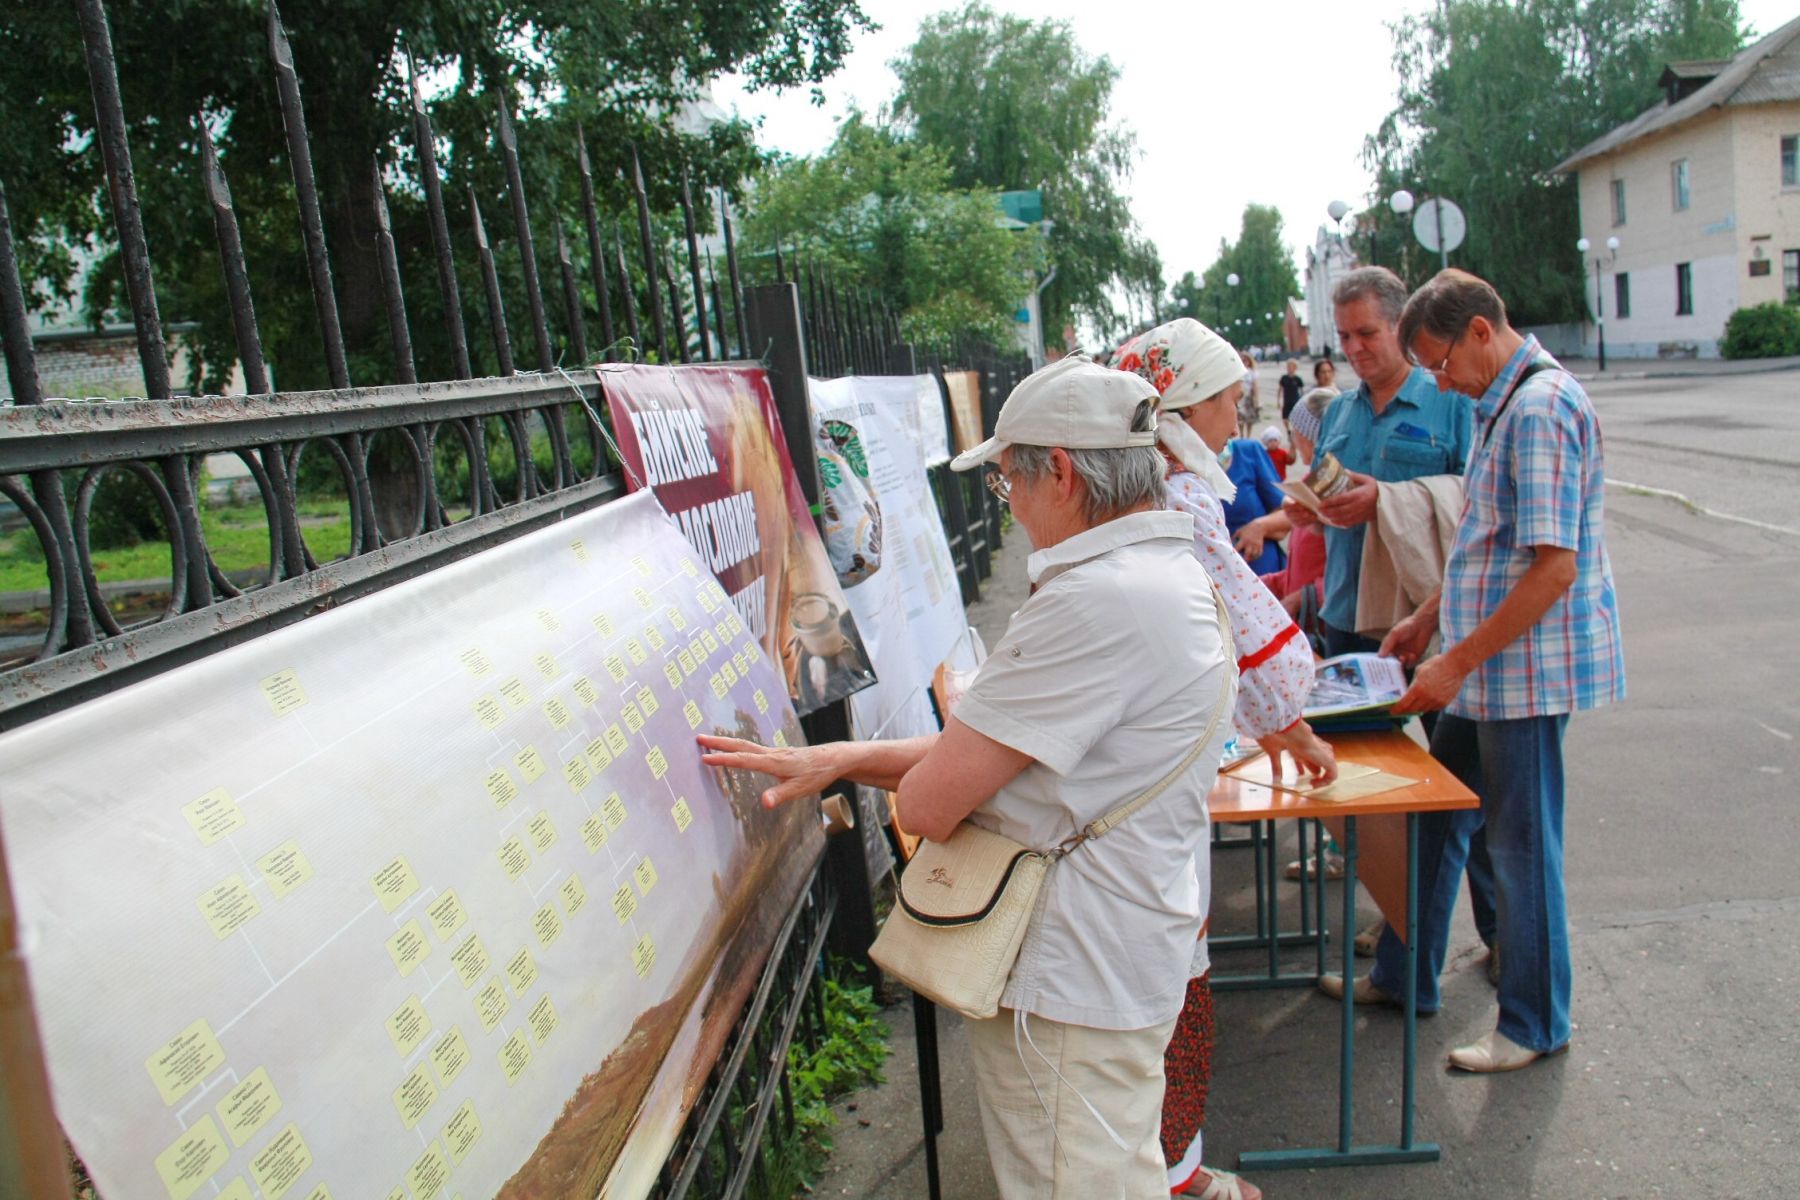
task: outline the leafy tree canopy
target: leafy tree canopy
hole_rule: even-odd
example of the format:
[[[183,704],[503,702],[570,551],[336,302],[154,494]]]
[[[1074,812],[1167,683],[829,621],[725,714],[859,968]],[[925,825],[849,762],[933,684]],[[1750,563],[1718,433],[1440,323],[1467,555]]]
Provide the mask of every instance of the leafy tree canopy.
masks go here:
[[[1275,207],[1251,203],[1245,207],[1237,240],[1221,242],[1218,256],[1198,280],[1191,271],[1184,274],[1172,290],[1164,311],[1164,320],[1189,315],[1212,327],[1237,346],[1275,344],[1282,340],[1282,317],[1288,300],[1300,293],[1291,250],[1284,244],[1281,213]],[[1239,283],[1232,287],[1228,278],[1237,274]]]
[[[928,18],[912,46],[893,65],[901,84],[892,106],[898,126],[944,154],[954,187],[999,190],[1042,189],[1049,223],[1048,254],[1057,274],[1044,294],[1044,325],[1058,331],[1080,315],[1096,320],[1106,332],[1115,322],[1111,291],[1161,290],[1160,269],[1153,249],[1137,238],[1128,205],[1117,189],[1130,167],[1135,145],[1129,132],[1109,124],[1111,92],[1119,71],[1107,58],[1088,55],[1068,22],[999,15],[981,3]]]
[[[1367,262],[1373,233],[1383,264],[1401,267],[1415,284],[1437,269],[1436,256],[1423,252],[1385,203],[1394,190],[1404,187],[1422,198],[1435,192],[1456,201],[1469,217],[1468,239],[1451,259],[1494,283],[1520,324],[1579,320],[1585,313],[1583,266],[1573,247],[1579,235],[1574,179],[1550,177],[1550,168],[1586,143],[1662,100],[1656,82],[1666,61],[1730,57],[1746,40],[1736,0],[1443,0],[1428,10],[1393,22],[1394,62],[1401,81],[1397,107],[1365,144],[1364,159],[1378,177],[1369,210],[1359,216],[1358,246]]]
[[[758,184],[745,242],[761,251],[777,246],[835,277],[840,284],[870,289],[900,312],[908,340],[938,342],[962,332],[980,333],[998,342],[1005,340],[1020,300],[1034,284],[1033,268],[1042,263],[1039,231],[1004,228],[993,192],[954,187],[946,157],[937,147],[899,136],[891,127],[872,124],[855,112],[841,124],[832,148],[820,157],[782,162]]]
[[[735,69],[768,88],[817,84],[840,66],[854,30],[870,26],[857,4],[805,0],[616,0],[346,0],[326,6],[293,4],[284,15],[300,79],[353,377],[364,383],[393,379],[374,257],[374,160],[384,164],[421,373],[448,375],[449,355],[412,145],[402,51],[410,48],[427,80],[472,349],[486,354],[466,187],[475,187],[507,278],[515,344],[523,333],[517,262],[499,152],[492,140],[500,92],[514,104],[547,304],[554,304],[553,235],[559,218],[581,246],[574,123],[583,122],[604,211],[628,213],[628,142],[638,142],[655,209],[674,209],[683,161],[692,165],[696,186],[736,180],[760,162],[748,127],[727,122],[695,136],[676,133],[674,118],[695,81]],[[264,342],[282,388],[321,386],[326,379],[305,267],[262,5],[241,0],[190,0],[178,5],[115,0],[108,6],[138,184],[164,318],[199,322],[198,343],[214,389],[235,354],[210,218],[197,165],[196,121],[203,118],[218,132],[222,164],[236,199]],[[71,243],[107,252],[112,236],[88,75],[74,5],[0,0],[0,168],[29,279],[40,304],[67,296],[72,278]],[[85,297],[89,316],[98,320],[123,304],[117,261],[103,257]]]

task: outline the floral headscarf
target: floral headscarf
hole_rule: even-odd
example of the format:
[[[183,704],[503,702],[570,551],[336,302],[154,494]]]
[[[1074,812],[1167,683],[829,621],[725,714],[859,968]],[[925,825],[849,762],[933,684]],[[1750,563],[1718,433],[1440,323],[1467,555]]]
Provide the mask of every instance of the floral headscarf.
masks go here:
[[[1111,355],[1110,366],[1144,376],[1159,393],[1158,441],[1185,467],[1206,482],[1224,503],[1232,502],[1237,490],[1216,455],[1173,410],[1184,409],[1210,398],[1241,379],[1244,371],[1235,351],[1222,337],[1192,318],[1181,318],[1156,327],[1124,343]]]

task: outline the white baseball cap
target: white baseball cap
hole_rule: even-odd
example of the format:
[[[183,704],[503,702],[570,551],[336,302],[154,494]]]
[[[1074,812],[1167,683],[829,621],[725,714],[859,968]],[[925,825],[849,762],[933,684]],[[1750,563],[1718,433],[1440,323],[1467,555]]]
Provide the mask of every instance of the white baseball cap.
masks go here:
[[[1071,449],[1103,449],[1152,446],[1157,442],[1154,429],[1131,431],[1133,420],[1141,403],[1159,399],[1156,389],[1142,376],[1106,368],[1083,355],[1072,354],[1026,377],[1009,395],[998,416],[995,435],[975,448],[957,456],[951,464],[953,470],[966,471],[997,459],[1006,448],[1016,444]]]

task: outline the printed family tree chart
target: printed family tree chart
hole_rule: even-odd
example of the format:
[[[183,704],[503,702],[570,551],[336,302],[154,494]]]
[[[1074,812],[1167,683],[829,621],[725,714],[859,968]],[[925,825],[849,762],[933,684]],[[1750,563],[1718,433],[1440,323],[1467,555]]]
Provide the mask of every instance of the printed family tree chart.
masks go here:
[[[782,677],[654,499],[646,494],[617,502],[0,738],[0,807],[59,1117],[108,1200],[145,1196],[242,1198],[637,1195],[647,1190],[821,845],[816,816],[759,808],[756,781],[704,768],[692,737],[701,728],[776,742],[799,736]]]

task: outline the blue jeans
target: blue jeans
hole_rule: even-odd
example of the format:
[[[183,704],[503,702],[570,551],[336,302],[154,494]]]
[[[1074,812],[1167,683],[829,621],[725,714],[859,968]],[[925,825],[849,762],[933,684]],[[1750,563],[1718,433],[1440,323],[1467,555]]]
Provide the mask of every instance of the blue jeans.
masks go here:
[[[1443,713],[1438,720],[1431,747],[1434,756],[1481,798],[1481,808],[1419,817],[1419,951],[1417,993],[1420,1012],[1436,1011],[1440,1003],[1439,984],[1460,877],[1469,857],[1471,837],[1484,825],[1496,888],[1496,944],[1502,949],[1498,1030],[1517,1044],[1543,1053],[1563,1046],[1570,1037],[1569,1001],[1572,983],[1563,869],[1564,776],[1561,748],[1568,715],[1479,722]],[[1383,933],[1372,978],[1381,990],[1399,995],[1404,981],[1404,946],[1390,928]]]
[[[1475,925],[1483,943],[1491,947],[1494,943],[1497,919],[1496,912],[1494,873],[1480,816],[1472,811],[1468,816],[1474,825],[1468,836],[1466,860],[1469,894]],[[1332,657],[1350,653],[1375,653],[1380,644],[1371,638],[1321,622],[1327,655]],[[1421,718],[1427,738],[1433,737],[1437,713],[1425,713]],[[1454,905],[1455,889],[1452,885],[1449,898]]]

